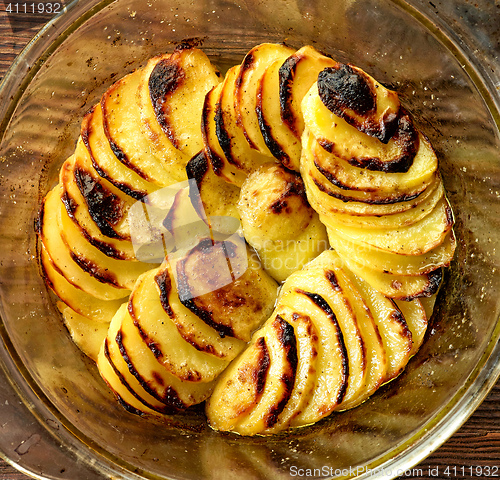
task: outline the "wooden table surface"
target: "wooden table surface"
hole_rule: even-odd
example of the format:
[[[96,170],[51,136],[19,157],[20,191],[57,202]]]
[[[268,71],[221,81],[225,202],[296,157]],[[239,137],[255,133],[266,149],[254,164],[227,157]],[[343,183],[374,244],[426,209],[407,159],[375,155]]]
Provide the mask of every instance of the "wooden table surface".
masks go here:
[[[461,429],[446,442],[443,446],[430,456],[410,474],[401,478],[430,479],[454,479],[491,478],[500,477],[500,382],[498,382],[483,403]],[[22,3],[18,3],[19,14],[15,12],[7,13],[7,7],[15,8],[15,4],[0,0],[0,80],[4,75],[15,57],[43,25],[51,18],[51,14],[25,13],[22,9]],[[15,468],[0,459],[0,479],[18,480],[30,478],[18,472]]]

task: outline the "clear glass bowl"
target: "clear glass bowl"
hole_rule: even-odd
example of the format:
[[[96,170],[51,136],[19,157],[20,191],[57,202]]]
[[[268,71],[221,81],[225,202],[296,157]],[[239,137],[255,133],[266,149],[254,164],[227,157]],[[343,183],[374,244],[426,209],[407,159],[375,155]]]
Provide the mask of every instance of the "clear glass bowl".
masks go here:
[[[286,479],[305,468],[320,477],[374,478],[374,470],[387,479],[418,463],[460,427],[499,377],[500,245],[499,63],[498,14],[495,2],[484,0],[472,5],[465,1],[343,0],[94,0],[74,2],[39,34],[16,61],[1,86],[0,95],[0,298],[0,331],[3,341],[0,347],[0,450],[14,465],[41,478]],[[41,197],[55,181],[59,166],[73,149],[83,113],[94,104],[107,86],[157,53],[171,50],[176,42],[193,37],[202,39],[204,49],[220,68],[240,61],[244,53],[260,41],[285,41],[293,46],[312,44],[339,59],[358,65],[398,92],[436,148],[449,197],[456,214],[457,256],[446,276],[425,345],[400,377],[378,391],[370,400],[352,411],[332,416],[312,427],[271,438],[237,438],[209,430],[201,409],[165,421],[140,419],[121,410],[100,378],[94,365],[77,350],[63,326],[51,297],[38,274],[34,222]]]

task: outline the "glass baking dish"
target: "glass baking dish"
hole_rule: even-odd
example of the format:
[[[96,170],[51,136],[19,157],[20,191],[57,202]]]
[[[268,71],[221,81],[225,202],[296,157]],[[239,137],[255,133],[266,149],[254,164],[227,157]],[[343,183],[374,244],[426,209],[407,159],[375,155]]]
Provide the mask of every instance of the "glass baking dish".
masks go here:
[[[307,472],[319,478],[393,478],[415,465],[443,443],[469,417],[499,377],[500,243],[499,63],[498,6],[492,2],[393,0],[133,0],[97,1],[75,1],[41,31],[16,60],[0,87],[0,172],[0,330],[3,342],[0,346],[0,451],[12,464],[38,478],[124,478],[166,478],[170,479],[253,478],[283,479]],[[262,42],[283,42],[298,47],[309,43],[343,61],[355,64],[400,93],[402,101],[437,150],[448,196],[455,212],[458,243],[455,259],[445,278],[425,344],[401,376],[378,391],[369,401],[349,412],[335,414],[315,426],[270,438],[246,438],[216,433],[207,427],[201,408],[167,421],[139,419],[119,408],[94,366],[72,343],[38,271],[34,223],[41,198],[55,181],[60,165],[73,150],[82,117],[112,81],[144,64],[152,55],[172,50],[175,44],[186,38],[199,38],[203,49],[221,69],[239,62],[251,47]]]

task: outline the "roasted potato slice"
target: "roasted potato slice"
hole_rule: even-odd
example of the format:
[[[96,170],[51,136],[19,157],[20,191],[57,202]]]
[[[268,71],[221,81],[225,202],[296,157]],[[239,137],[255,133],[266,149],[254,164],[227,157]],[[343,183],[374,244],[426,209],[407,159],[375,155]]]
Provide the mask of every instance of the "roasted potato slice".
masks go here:
[[[187,166],[187,172],[188,178],[195,180],[198,191],[191,195],[191,199],[195,208],[199,211],[200,218],[218,216],[220,217],[227,216],[239,218],[236,206],[240,195],[240,189],[235,185],[226,181],[223,177],[217,176],[213,170],[212,166],[204,151],[191,159]],[[203,209],[203,214],[200,210]]]
[[[221,149],[224,155],[222,159],[223,164],[219,169],[219,166],[214,166],[214,170],[222,175],[229,181],[240,187],[248,174],[253,172],[261,165],[269,161],[270,156],[261,153],[250,146],[246,139],[243,131],[238,124],[234,107],[234,98],[235,82],[238,77],[241,66],[239,65],[229,69],[226,74],[220,94],[215,106],[214,118],[216,135]]]
[[[270,366],[270,353],[264,337],[256,333],[247,348],[228,366],[219,379],[206,405],[206,413],[209,423],[214,429],[224,431],[236,431],[235,426],[259,401],[263,392],[268,370]]]
[[[132,318],[129,311],[130,305],[124,316],[116,340],[121,355],[125,361],[127,368],[139,382],[143,389],[155,398],[165,404],[168,409],[178,411],[202,402],[210,395],[214,385],[214,381],[186,381],[173,374],[156,355],[156,351],[153,345],[148,344],[148,340],[142,332],[137,321]],[[200,354],[204,357],[209,357],[205,354]],[[195,351],[194,347],[189,346]]]
[[[312,394],[312,390],[315,385],[315,376],[319,338],[318,333],[310,317],[303,315],[297,314],[294,309],[279,304],[275,315],[280,317],[293,326],[296,341],[297,361],[297,366],[295,376],[295,381],[289,398],[274,424],[265,428],[264,433],[268,434],[279,432],[287,428],[295,416],[299,414],[304,406]]]
[[[95,362],[97,359],[102,343],[108,332],[109,323],[103,322],[81,315],[62,302],[58,302],[57,305],[62,314],[64,323],[70,334],[73,341],[82,352]]]
[[[276,299],[278,284],[263,269],[260,263],[251,250],[238,235],[224,240],[210,238],[202,239],[195,247],[176,258],[175,272],[180,299],[185,306],[218,332],[222,336],[229,336],[248,342],[252,332],[262,324],[271,314]]]
[[[65,161],[61,168],[60,181],[63,187],[62,199],[68,214],[74,222],[78,224],[85,238],[94,246],[111,257],[124,260],[136,260],[133,246],[130,238],[129,227],[127,220],[127,212],[130,204],[105,186],[105,182],[111,187],[105,180],[99,179],[96,172],[94,177],[77,161],[74,155]]]
[[[343,257],[347,256],[351,258],[359,264],[369,266],[371,269],[396,275],[417,275],[429,273],[441,267],[448,266],[453,258],[456,242],[453,231],[449,232],[441,244],[427,252],[421,255],[402,255],[385,251],[375,247],[350,240],[349,238],[343,237],[342,230],[335,230],[329,227],[328,235],[331,246]]]
[[[139,103],[141,107],[142,119],[142,127],[151,141],[152,145],[166,160],[167,168],[176,170],[176,166],[184,167],[189,159],[201,150],[203,146],[199,122],[206,93],[221,82],[219,73],[204,52],[197,48],[181,45],[170,54],[162,55],[152,58],[143,70],[143,76],[139,92]],[[177,151],[172,150],[172,145]]]
[[[301,104],[303,98],[314,82],[316,82],[318,73],[326,67],[336,64],[332,59],[322,54],[311,46],[305,46],[288,57],[284,62],[280,59],[270,64],[261,78],[257,94],[257,112],[260,128],[267,146],[273,155],[286,167],[299,172],[299,166],[301,147],[301,137],[304,127]]]
[[[411,300],[418,297],[429,297],[436,293],[442,280],[442,268],[440,267],[428,273],[416,275],[400,275],[388,273],[371,268],[367,265],[360,264],[350,257],[345,256],[341,259],[346,263],[347,267],[377,290],[387,297],[399,300]]]
[[[236,426],[238,433],[245,435],[252,435],[273,427],[277,422],[280,415],[291,397],[295,382],[298,361],[297,350],[297,343],[293,326],[278,314],[272,316],[259,333],[265,340],[269,355],[269,364],[264,381],[263,390],[258,402],[245,416]]]
[[[266,164],[250,175],[243,183],[237,207],[246,240],[256,249],[266,270],[278,281],[284,281],[291,273],[300,268],[319,254],[327,247],[326,231],[320,221],[316,212],[312,209],[307,200],[303,183],[299,175],[276,164]]]
[[[98,272],[92,270],[91,266],[79,265],[72,254],[70,246],[61,238],[61,224],[60,217],[61,211],[64,207],[61,201],[62,186],[58,183],[45,197],[41,210],[38,223],[38,234],[54,266],[69,283],[93,296],[103,300],[114,300],[125,297],[130,293],[129,289],[116,286],[113,282],[113,278],[105,275],[100,279]]]
[[[140,123],[140,112],[137,100],[139,86],[142,79],[142,70],[137,70],[114,83],[103,95],[100,102],[104,131],[114,155],[127,167],[147,181],[163,186],[169,185],[183,179],[183,175],[169,168],[164,155],[160,156],[155,154],[151,147],[149,140],[138,127]]]
[[[402,255],[422,255],[439,246],[444,240],[452,228],[454,222],[451,208],[446,198],[444,196],[427,216],[411,225],[392,229],[371,229],[369,237],[366,234],[366,230],[362,228],[350,227],[343,226],[339,232],[342,236],[359,244],[373,246],[383,251],[390,252]]]
[[[281,117],[281,107],[279,99],[279,79],[280,68],[283,64],[282,59],[278,59],[269,65],[260,79],[257,92],[256,112],[261,133],[269,152],[287,168],[293,170],[298,171],[301,152],[301,140],[283,121]]]
[[[288,306],[301,315],[306,315],[312,320],[318,333],[318,354],[315,373],[315,387],[311,390],[309,399],[300,412],[292,420],[290,425],[294,427],[308,425],[314,423],[330,414],[342,401],[348,387],[349,378],[348,355],[343,335],[340,329],[335,313],[326,301],[321,296],[309,291],[298,290],[291,291],[285,296],[280,297],[280,303]]]
[[[418,298],[411,301],[402,301],[394,300],[397,306],[403,315],[408,326],[412,334],[412,347],[410,351],[410,356],[415,355],[423,343],[428,324],[428,320],[431,312],[427,313],[422,300]]]
[[[368,367],[366,352],[359,323],[363,318],[359,319],[356,313],[356,309],[344,288],[346,282],[340,282],[338,278],[342,273],[338,266],[339,261],[335,258],[330,263],[329,259],[333,254],[327,251],[303,269],[291,275],[284,284],[280,295],[279,302],[284,303],[282,296],[286,296],[289,291],[312,291],[324,300],[334,313],[342,334],[347,354],[349,373],[347,381],[347,386],[340,404],[349,403],[355,398],[359,396],[366,382]],[[293,307],[288,301],[287,306]]]
[[[101,345],[97,361],[97,366],[102,377],[125,408],[132,413],[141,415],[146,414],[154,415],[177,412],[177,406],[167,405],[156,397],[151,394],[155,393],[140,376],[138,372],[130,363],[130,358],[127,351],[123,347],[124,340],[122,328],[122,324],[127,314],[127,303],[124,303],[117,311],[111,322],[107,335]],[[142,345],[143,351],[147,350],[146,346]],[[157,368],[152,361],[153,368]],[[130,344],[127,338],[126,344]],[[130,347],[130,351],[135,352]]]
[[[320,204],[312,198],[311,202],[321,214],[322,222],[329,228],[341,228],[344,226],[349,226],[370,229],[388,228],[387,229],[409,226],[419,221],[425,217],[433,210],[444,195],[444,188],[440,178],[436,177],[434,184],[430,185],[422,194],[410,203],[410,207],[403,211],[394,213],[376,215],[332,211],[330,205]]]
[[[397,173],[374,171],[353,165],[331,153],[326,151],[312,134],[309,129],[307,147],[310,151],[314,164],[320,173],[333,184],[341,189],[348,190],[371,192],[377,192],[388,197],[397,194],[403,194],[408,197],[420,194],[433,182],[437,169],[437,157],[427,139],[421,134],[419,147],[412,165],[407,172]]]
[[[82,290],[78,287],[70,283],[60,272],[54,264],[47,252],[43,242],[40,247],[40,266],[45,280],[47,284],[51,289],[65,305],[77,314],[88,318],[94,322],[98,322],[108,324],[119,306],[123,303],[124,299],[110,300],[102,300]]]
[[[433,181],[432,177],[425,182],[421,183],[418,187],[410,191],[405,191],[403,187],[395,188],[390,191],[386,192],[380,189],[360,190],[362,189],[351,189],[336,180],[329,170],[330,166],[324,167],[315,156],[315,140],[307,129],[303,136],[303,147],[301,159],[301,167],[309,176],[314,183],[321,191],[326,192],[329,196],[346,204],[350,202],[357,202],[375,206],[382,205],[391,205],[400,203],[410,201],[420,196]]]
[[[146,345],[155,356],[160,365],[173,375],[182,380],[197,383],[208,383],[215,379],[228,364],[225,360],[206,351],[198,350],[197,346],[187,342],[182,336],[173,320],[177,314],[170,309],[168,304],[163,305],[160,299],[160,291],[155,279],[158,270],[151,270],[142,276],[138,281],[129,301],[129,312],[134,325]]]
[[[245,137],[251,148],[255,149],[268,156],[272,155],[262,135],[256,111],[257,106],[258,90],[260,81],[266,69],[272,62],[277,61],[283,62],[288,57],[296,50],[284,45],[271,43],[262,43],[250,50],[245,56],[238,71],[238,75],[235,80],[234,95],[234,109],[237,123],[241,126]]]
[[[108,256],[88,242],[78,225],[69,217],[62,201],[61,197],[59,197],[59,215],[60,234],[63,241],[69,248],[71,257],[83,269],[87,271],[104,283],[108,283],[118,288],[132,290],[137,279],[141,274],[151,269],[151,264],[135,261],[117,259]]]
[[[176,326],[179,333],[185,341],[201,352],[206,352],[229,362],[244,348],[245,344],[243,341],[230,336],[221,336],[218,331],[195,314],[188,308],[184,306],[179,297],[174,275],[167,261],[160,268],[155,276],[155,284],[151,288],[156,287],[159,291],[159,300],[164,310],[170,313],[170,318]]]
[[[301,175],[305,185],[308,198],[311,205],[318,213],[327,215],[331,214],[336,215],[346,214],[359,217],[377,217],[389,216],[404,213],[417,208],[422,203],[429,199],[429,197],[435,193],[435,188],[438,184],[435,182],[423,192],[414,198],[406,199],[401,199],[392,203],[368,203],[361,201],[352,199],[348,202],[346,196],[333,191],[328,187],[330,186],[318,181],[314,177],[314,166],[311,167],[310,162],[307,158],[303,156],[304,161],[301,161]],[[389,220],[394,224],[398,224]]]
[[[387,356],[387,370],[383,382],[386,382],[398,376],[404,369],[410,357],[412,350],[412,333],[403,315],[394,301],[386,297],[379,291],[373,288],[366,282],[354,275],[350,275],[350,279],[362,296],[372,314],[380,334]]]
[[[161,187],[153,182],[149,182],[125,165],[117,158],[112,150],[104,131],[101,105],[98,104],[86,114],[82,122],[81,137],[85,146],[92,165],[99,175],[108,181],[127,195],[137,200],[141,199]],[[77,152],[77,155],[85,155],[85,152]]]

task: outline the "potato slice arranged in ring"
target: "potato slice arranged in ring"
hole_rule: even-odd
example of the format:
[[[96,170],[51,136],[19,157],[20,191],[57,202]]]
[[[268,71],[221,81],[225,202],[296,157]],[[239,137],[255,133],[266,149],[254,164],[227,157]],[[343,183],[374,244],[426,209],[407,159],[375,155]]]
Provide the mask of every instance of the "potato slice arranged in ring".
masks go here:
[[[147,339],[143,337],[137,323],[126,310],[116,339],[119,350],[127,368],[139,382],[142,388],[150,395],[166,405],[169,409],[178,411],[203,401],[210,395],[214,385],[214,381],[186,381],[176,376],[160,362],[151,346],[147,344]],[[186,367],[181,369],[185,371]]]
[[[62,207],[61,196],[62,185],[58,184],[46,195],[40,214],[38,234],[55,268],[69,283],[95,297],[104,300],[113,300],[125,297],[129,294],[130,290],[116,286],[113,276],[104,274],[103,278],[99,277],[99,272],[92,270],[91,266],[85,267],[77,263],[71,253],[71,248],[63,239],[61,235],[61,225],[60,216]]]
[[[271,316],[272,320],[268,321],[264,327],[258,333],[265,339],[269,354],[269,363],[262,393],[258,402],[236,426],[238,433],[246,435],[272,428],[277,422],[291,395],[294,386],[298,361],[296,339],[293,327],[278,314]]]
[[[63,317],[63,321],[70,334],[73,341],[82,352],[92,360],[96,362],[103,341],[107,334],[109,327],[109,323],[104,322],[88,317],[81,315],[62,302],[58,302],[57,305]]]
[[[194,207],[200,211],[200,219],[204,216],[211,217],[216,216],[220,217],[227,216],[239,218],[236,206],[240,193],[240,189],[235,185],[216,175],[208,158],[204,151],[202,151],[188,162],[187,169],[188,179],[195,179],[198,190],[197,198],[200,202],[193,201]],[[203,214],[200,210],[203,209]]]
[[[441,244],[427,252],[421,255],[402,255],[382,250],[376,247],[347,239],[342,237],[341,231],[329,227],[328,235],[331,246],[343,257],[349,256],[354,261],[362,265],[366,265],[375,270],[396,275],[415,275],[426,274],[435,270],[438,268],[449,265],[453,257],[456,242],[453,231],[449,232]]]
[[[135,261],[116,259],[108,256],[88,242],[78,225],[69,217],[60,196],[59,198],[60,202],[59,211],[61,234],[61,238],[69,247],[72,258],[80,265],[94,276],[104,282],[114,285],[118,288],[132,290],[138,277],[143,273],[151,269],[152,264]]]
[[[209,423],[215,430],[230,431],[236,431],[235,426],[259,401],[263,392],[269,365],[269,351],[264,337],[256,334],[243,353],[234,360],[222,374],[218,380],[213,392],[207,402],[206,411]]]
[[[143,380],[136,369],[129,365],[130,359],[128,352],[134,349],[125,350],[123,347],[124,337],[122,325],[127,314],[127,302],[117,310],[115,317],[112,320],[106,337],[103,342],[98,356],[97,365],[100,373],[125,408],[133,413],[146,414],[172,413],[176,412],[177,408],[166,404],[151,394],[152,390]],[[118,338],[120,345],[116,342]],[[136,345],[140,348],[140,344]]]
[[[346,348],[349,371],[346,388],[341,403],[350,402],[359,395],[364,386],[368,367],[365,348],[354,306],[350,302],[349,297],[341,286],[337,277],[342,274],[333,262],[324,265],[324,257],[330,252],[324,252],[320,258],[321,263],[318,267],[314,260],[302,270],[291,275],[283,285],[281,295],[286,296],[288,292],[308,292],[313,290],[314,295],[321,297],[335,315]],[[280,295],[279,302],[285,302]],[[291,303],[285,303],[291,308]]]
[[[288,400],[278,417],[275,424],[264,429],[266,434],[279,432],[288,427],[295,416],[297,416],[308,402],[308,398],[312,395],[312,390],[315,385],[315,375],[319,340],[318,333],[311,319],[307,316],[296,313],[294,309],[281,305],[276,309],[276,315],[281,317],[293,327],[296,340],[297,361],[297,365],[294,385]]]
[[[243,131],[237,122],[236,115],[234,108],[234,98],[235,82],[238,77],[241,66],[240,64],[229,69],[226,74],[220,94],[215,106],[214,118],[216,135],[221,149],[224,155],[222,159],[224,165],[220,170],[222,175],[232,183],[241,186],[246,177],[260,166],[268,161],[272,157],[261,153],[250,146],[246,139]]]
[[[157,184],[146,180],[122,163],[114,154],[104,132],[102,110],[100,104],[97,104],[83,119],[81,133],[81,137],[87,150],[86,154],[89,158],[93,167],[101,177],[112,183],[115,187],[136,200],[139,200],[145,196],[153,192],[159,188]],[[77,151],[77,155],[85,156],[85,153]]]
[[[276,60],[282,62],[296,50],[280,44],[264,43],[255,47],[248,52],[244,58],[238,71],[238,75],[235,80],[234,97],[234,109],[237,123],[242,129],[246,139],[251,148],[255,149],[266,155],[271,156],[271,152],[265,142],[260,129],[256,110],[258,93],[259,83],[267,67]]]
[[[369,237],[367,237],[365,229],[353,227],[342,227],[342,235],[355,242],[362,244],[370,245],[384,251],[404,255],[422,255],[426,253],[440,245],[451,230],[454,222],[449,204],[444,196],[432,211],[426,217],[411,225],[391,230],[383,229],[371,229]]]
[[[96,322],[109,323],[119,306],[123,303],[124,299],[110,300],[101,300],[73,285],[60,273],[47,252],[46,248],[42,243],[40,255],[40,266],[46,282],[51,289],[63,303],[73,311]]]
[[[125,201],[103,185],[104,181],[100,181],[91,175],[76,162],[76,157],[72,156],[65,161],[61,169],[60,182],[63,186],[62,199],[68,214],[81,230],[82,234],[90,243],[110,257],[125,260],[135,260],[134,249],[130,237],[126,214],[129,202]],[[84,191],[85,197],[81,193],[80,188]]]
[[[424,192],[410,203],[410,207],[403,211],[394,213],[378,215],[374,214],[370,215],[333,211],[329,209],[328,205],[317,206],[316,210],[321,211],[321,218],[324,224],[330,229],[342,228],[342,226],[349,226],[370,229],[377,229],[383,228],[388,229],[409,226],[424,218],[433,210],[444,195],[444,189],[441,180],[438,176],[432,185]],[[312,200],[313,205],[318,205],[317,201]]]
[[[316,167],[328,180],[340,188],[347,190],[377,192],[382,196],[397,193],[412,196],[419,194],[433,181],[437,170],[437,157],[427,139],[421,134],[418,151],[411,166],[407,172],[397,173],[374,171],[352,165],[344,160],[326,151],[309,131],[308,147],[311,151],[311,156]]]
[[[442,280],[442,268],[440,267],[428,273],[416,275],[398,275],[376,270],[367,265],[361,264],[349,257],[343,257],[343,260],[349,269],[384,295],[391,298],[399,300],[411,300],[418,297],[426,297],[431,296],[436,293]]]
[[[160,300],[160,293],[155,280],[157,270],[151,270],[139,279],[129,301],[129,310],[134,325],[160,365],[172,374],[182,380],[195,383],[208,383],[215,379],[228,364],[225,360],[198,349],[183,338],[172,319],[175,313],[165,310]]]
[[[302,409],[291,421],[290,426],[302,426],[314,423],[328,415],[342,402],[348,387],[349,378],[348,355],[342,333],[335,314],[326,301],[320,295],[300,290],[294,290],[280,298],[279,303],[294,309],[298,314],[308,316],[313,322],[318,333],[318,353],[315,376],[315,385],[307,402]]]
[[[181,44],[171,54],[161,55],[150,60],[143,70],[143,77],[139,91],[139,100],[142,116],[142,126],[153,146],[158,148],[158,153],[167,160],[167,168],[171,171],[177,165],[183,168],[189,159],[201,150],[203,144],[199,124],[200,117],[206,93],[221,82],[220,75],[205,53],[198,48]]]
[[[163,186],[170,185],[179,179],[180,175],[172,175],[167,168],[164,156],[158,156],[154,155],[147,137],[137,127],[140,123],[140,113],[137,98],[139,85],[142,79],[142,70],[137,70],[112,85],[103,95],[100,103],[101,107],[104,131],[113,152],[118,159],[127,167],[147,181]]]

